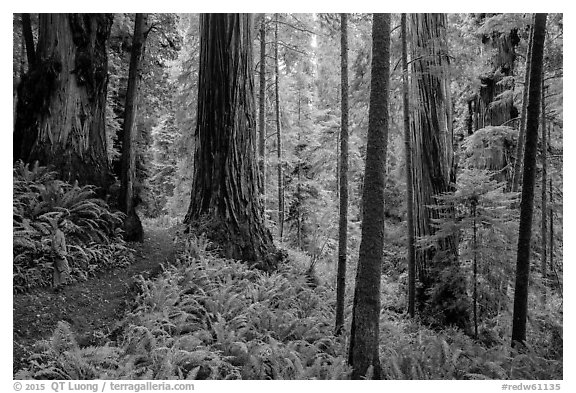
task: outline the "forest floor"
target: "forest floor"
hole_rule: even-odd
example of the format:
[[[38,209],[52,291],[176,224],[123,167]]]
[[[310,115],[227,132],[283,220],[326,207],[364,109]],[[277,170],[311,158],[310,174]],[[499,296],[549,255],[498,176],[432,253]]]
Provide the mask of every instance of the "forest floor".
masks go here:
[[[174,262],[176,254],[173,244],[173,229],[146,227],[144,243],[131,243],[130,245],[135,251],[135,262],[128,267],[105,272],[84,282],[77,282],[65,287],[60,293],[54,293],[53,288],[38,288],[24,294],[13,295],[13,372],[24,367],[33,346],[36,341],[50,337],[58,322],[62,320],[68,322],[82,346],[97,345],[99,340],[115,329],[134,295],[133,286],[136,278],[140,275],[147,279],[161,273],[161,264],[168,264]]]

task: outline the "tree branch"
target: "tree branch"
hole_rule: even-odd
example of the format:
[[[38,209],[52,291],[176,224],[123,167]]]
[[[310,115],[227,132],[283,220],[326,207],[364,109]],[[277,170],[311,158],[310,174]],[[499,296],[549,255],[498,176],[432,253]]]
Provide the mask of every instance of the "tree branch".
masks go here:
[[[508,120],[499,126],[505,126],[505,125],[514,121],[516,121],[520,120],[520,117],[514,117],[516,118],[512,118]]]
[[[160,24],[159,22],[155,22],[150,25],[150,26],[144,33],[144,39],[146,40],[149,33],[153,30],[157,31],[161,31],[162,30],[157,28]]]
[[[277,23],[287,26],[291,28],[299,31],[304,32],[315,35],[319,34],[318,33],[314,31],[312,31],[308,29],[299,27],[283,21],[278,20]]]
[[[305,29],[307,31],[318,36],[326,37],[330,37],[329,36],[323,33],[319,32],[312,31]],[[300,24],[302,25],[306,25],[305,23],[301,21],[297,18],[293,15],[295,14],[289,14],[291,18],[292,17],[295,20]]]
[[[554,74],[545,78],[544,81],[545,81],[558,78],[563,78],[563,73],[558,73],[560,74]]]
[[[307,53],[287,44],[282,41],[278,41],[277,43],[285,48],[301,54],[305,56],[308,56],[308,53]]]
[[[425,57],[425,55],[423,55],[418,57],[417,57],[409,61],[408,61],[407,65],[411,65],[410,64]],[[398,60],[393,70],[394,71],[396,71],[396,69],[400,62],[400,60]]]

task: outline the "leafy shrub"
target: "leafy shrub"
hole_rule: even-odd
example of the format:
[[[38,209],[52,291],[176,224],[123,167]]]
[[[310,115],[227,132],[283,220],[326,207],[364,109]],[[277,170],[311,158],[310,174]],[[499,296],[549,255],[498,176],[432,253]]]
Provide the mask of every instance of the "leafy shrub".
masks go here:
[[[306,264],[295,268],[292,263],[281,265],[277,272],[269,274],[254,270],[239,262],[217,258],[207,250],[213,248],[204,238],[191,237],[184,240],[183,251],[175,265],[167,267],[163,274],[152,280],[139,279],[138,292],[132,308],[120,324],[121,332],[116,340],[107,342],[104,346],[80,348],[66,324],[60,324],[51,340],[39,343],[28,368],[19,372],[16,378],[180,379],[349,379],[350,368],[346,363],[346,333],[340,337],[333,336],[334,308],[334,290],[321,284],[313,289],[309,287],[304,276]],[[380,348],[383,377],[390,379],[556,379],[562,378],[562,364],[560,360],[547,359],[545,354],[532,348],[523,355],[512,351],[503,341],[488,349],[456,329],[433,331],[395,312],[384,310],[381,318]]]
[[[94,186],[85,186],[71,185],[55,178],[55,174],[46,168],[35,165],[31,168],[20,161],[15,164],[13,175],[13,242],[14,290],[19,293],[33,287],[50,285],[53,257],[51,250],[52,221],[60,220],[66,239],[72,278],[84,279],[100,270],[115,266],[124,266],[132,262],[132,254],[121,237],[121,225],[123,221],[123,214],[119,212],[111,212],[105,202],[95,197]]]

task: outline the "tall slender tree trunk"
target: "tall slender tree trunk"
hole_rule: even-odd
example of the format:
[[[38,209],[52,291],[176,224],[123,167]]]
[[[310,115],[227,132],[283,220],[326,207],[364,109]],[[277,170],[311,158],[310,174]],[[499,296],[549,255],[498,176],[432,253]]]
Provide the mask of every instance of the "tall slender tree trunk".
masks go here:
[[[406,182],[407,194],[406,198],[407,204],[407,222],[408,288],[408,312],[411,317],[415,316],[415,286],[416,275],[414,225],[414,211],[413,202],[414,194],[413,190],[412,165],[412,150],[410,132],[410,118],[408,69],[407,50],[407,33],[406,14],[402,12],[401,18],[402,53],[403,87],[403,112],[404,134],[405,159],[406,171]]]
[[[411,120],[412,164],[412,173],[414,196],[414,237],[430,236],[437,233],[432,221],[446,215],[452,215],[452,206],[446,206],[443,212],[427,207],[435,203],[433,196],[452,191],[451,182],[455,178],[453,162],[453,135],[449,80],[449,60],[446,36],[446,16],[442,14],[410,14],[410,31],[412,39],[412,69],[414,77],[411,87],[415,98],[413,116]],[[417,276],[421,284],[417,294],[419,308],[438,323],[466,328],[469,322],[469,304],[466,288],[466,280],[459,264],[456,234],[451,234],[438,241],[434,248],[428,250],[416,249],[415,255]],[[438,288],[431,297],[429,290],[434,287]]]
[[[373,379],[381,379],[381,371],[379,353],[380,286],[384,239],[384,199],[389,118],[388,105],[390,63],[390,14],[373,14],[372,57],[369,120],[367,141],[366,164],[362,202],[363,206],[362,234],[355,286],[349,355],[349,363],[353,368],[352,379],[360,379],[367,376],[368,370],[372,369]]]
[[[189,209],[185,219],[185,224],[204,233],[219,246],[225,257],[243,260],[263,270],[273,270],[281,257],[275,248],[270,232],[265,227],[261,200],[258,196],[258,164],[256,154],[256,112],[252,50],[252,14],[200,14],[200,50],[197,121],[196,134],[197,141],[194,162],[194,178]]]
[[[303,250],[302,239],[302,210],[300,206],[296,209],[297,221],[297,241],[298,249]],[[298,93],[298,146],[302,145],[301,144],[302,125],[301,124],[301,109],[302,104],[301,99],[301,91],[299,88]],[[297,181],[296,194],[300,204],[302,200],[302,182],[301,173],[302,169],[303,168],[299,167],[297,171]],[[300,166],[302,161],[300,150],[298,150],[296,155],[298,160],[298,165]]]
[[[554,270],[554,231],[553,220],[554,222],[553,216],[554,212],[553,207],[554,202],[553,195],[553,188],[552,179],[550,175],[549,184],[549,233],[550,267]],[[550,141],[550,130],[549,128],[548,140]]]
[[[31,24],[30,13],[22,13],[22,26],[24,41],[26,46],[26,50],[28,65],[29,69],[36,64],[36,54],[33,35]]]
[[[348,60],[347,15],[343,12],[340,19],[341,21],[341,122],[340,145],[340,182],[339,186],[340,192],[339,237],[338,256],[336,306],[336,334],[340,334],[344,324],[344,309],[347,249],[348,200],[348,140],[349,138],[348,125],[349,110],[348,105]]]
[[[530,244],[532,232],[532,218],[533,214],[537,143],[538,139],[538,121],[539,117],[542,80],[543,56],[547,14],[540,13],[535,15],[534,22],[530,77],[527,113],[526,142],[524,152],[524,162],[522,192],[520,211],[520,220],[518,244],[513,318],[512,333],[512,346],[526,343],[526,325],[528,302],[528,290],[530,266]]]
[[[283,238],[284,216],[284,191],[283,180],[282,157],[282,141],[281,124],[279,100],[279,67],[278,44],[278,15],[276,12],[275,17],[275,50],[274,54],[275,66],[275,108],[276,116],[277,150],[277,158],[278,162],[277,167],[278,203],[278,229],[280,242]]]
[[[472,206],[473,220],[473,309],[474,331],[474,336],[477,340],[478,336],[478,292],[477,288],[478,282],[478,268],[477,253],[478,249],[477,236],[477,223],[476,219],[477,209],[477,201],[474,201]]]
[[[105,111],[108,76],[107,42],[110,32],[113,16],[106,14],[40,14],[38,48],[35,63],[29,70],[19,87],[19,98],[14,135],[14,160],[21,159],[27,162],[38,160],[41,165],[51,165],[65,181],[94,184],[105,190],[112,181],[106,148]]]
[[[546,305],[547,279],[547,237],[548,233],[547,228],[547,216],[548,212],[547,203],[547,152],[548,148],[547,133],[545,96],[544,73],[542,76],[541,99],[541,115],[542,151],[541,155],[542,163],[541,194],[541,266],[543,291],[542,296],[542,303]]]
[[[466,123],[467,135],[471,135],[476,131],[474,119],[474,112],[475,114],[474,107],[474,101],[472,100],[467,101],[468,113],[466,120]]]
[[[260,61],[259,84],[259,138],[258,142],[259,150],[259,165],[261,180],[260,192],[264,199],[263,207],[265,207],[266,181],[266,154],[265,150],[266,132],[266,14],[262,14],[260,25]]]
[[[533,34],[534,30],[533,26],[530,32],[530,36],[526,58],[524,85],[523,97],[519,130],[516,155],[516,159],[514,167],[514,171],[512,188],[512,192],[517,192],[521,181],[522,167],[525,143],[526,125],[526,118],[529,86],[530,78],[529,80],[531,65]]]
[[[143,230],[141,222],[136,212],[134,203],[135,197],[134,185],[136,177],[136,151],[137,131],[136,122],[139,84],[140,80],[140,65],[142,61],[143,53],[145,42],[144,30],[147,23],[147,14],[137,13],[135,19],[133,41],[129,69],[123,128],[122,162],[121,169],[120,208],[127,216],[124,224],[125,236],[127,240],[134,241],[143,241]]]
[[[340,163],[341,149],[341,133],[337,133],[339,134],[336,134],[336,164],[335,177],[334,175],[336,186],[336,199],[340,201],[340,169],[341,161]]]

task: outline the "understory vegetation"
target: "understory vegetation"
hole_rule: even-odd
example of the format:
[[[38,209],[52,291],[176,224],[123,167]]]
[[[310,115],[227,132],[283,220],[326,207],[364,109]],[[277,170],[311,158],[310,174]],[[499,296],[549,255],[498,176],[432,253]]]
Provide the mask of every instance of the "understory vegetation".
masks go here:
[[[56,173],[37,165],[31,166],[20,161],[15,164],[13,172],[13,282],[14,292],[24,292],[35,287],[46,287],[51,285],[54,256],[51,250],[51,241],[54,223],[58,223],[65,235],[68,257],[72,278],[77,281],[84,281],[98,272],[110,268],[126,266],[133,261],[133,255],[122,238],[121,229],[124,215],[119,212],[112,212],[104,201],[96,197],[93,186],[88,185],[84,186],[73,185],[56,178]]]
[[[331,379],[349,379],[350,369],[346,362],[346,335],[333,336],[334,300],[334,287],[320,280],[311,286],[306,274],[307,266],[302,254],[291,251],[287,260],[277,272],[270,274],[251,269],[241,262],[217,257],[212,245],[202,237],[191,236],[181,239],[183,250],[174,265],[164,266],[164,272],[158,278],[138,281],[137,295],[131,308],[115,331],[102,339],[98,346],[80,347],[68,322],[60,322],[50,339],[38,342],[27,368],[15,374],[17,379]],[[492,321],[494,335],[490,345],[473,340],[462,332],[454,329],[434,331],[391,311],[384,311],[381,316],[381,363],[385,379],[562,379],[562,345],[547,338],[542,321],[533,320],[533,325],[541,324],[538,342],[522,355],[510,350],[507,340],[497,334],[507,335],[508,321]],[[383,285],[383,305],[396,301],[396,288]],[[346,319],[351,317],[351,297],[347,300]]]

